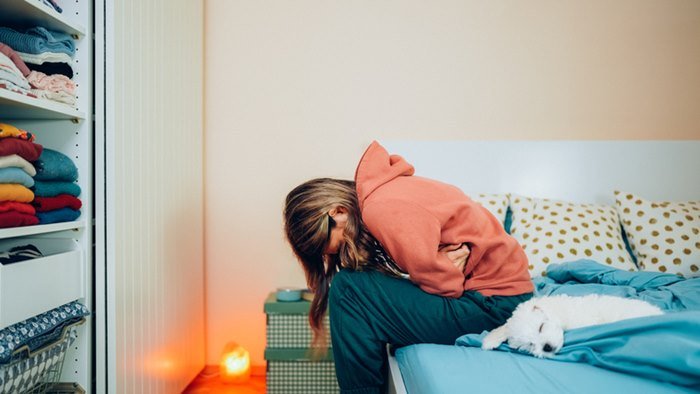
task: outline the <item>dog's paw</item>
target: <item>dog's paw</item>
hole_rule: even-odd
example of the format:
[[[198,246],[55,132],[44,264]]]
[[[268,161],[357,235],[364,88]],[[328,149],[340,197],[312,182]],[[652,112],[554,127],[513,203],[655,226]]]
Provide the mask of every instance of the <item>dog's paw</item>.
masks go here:
[[[496,348],[503,342],[497,340],[493,338],[489,338],[487,335],[482,342],[482,344],[481,348],[484,350],[491,350]]]
[[[483,338],[482,343],[482,350],[491,350],[496,348],[507,339],[508,332],[506,326],[504,325],[493,330]]]

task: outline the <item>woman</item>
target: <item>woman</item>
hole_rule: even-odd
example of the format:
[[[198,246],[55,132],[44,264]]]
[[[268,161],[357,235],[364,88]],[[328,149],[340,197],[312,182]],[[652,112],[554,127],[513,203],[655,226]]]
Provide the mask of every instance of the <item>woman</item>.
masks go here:
[[[415,169],[400,156],[390,154],[374,141],[364,153],[355,173],[355,182],[323,178],[309,181],[293,189],[287,197],[284,211],[286,236],[304,269],[309,287],[315,292],[309,317],[314,333],[314,344],[319,347],[326,341],[322,322],[327,306],[330,312],[330,330],[338,383],[343,393],[379,393],[386,382],[386,344],[401,346],[418,343],[453,344],[456,338],[467,333],[478,333],[502,325],[518,304],[530,298],[533,288],[527,268],[527,258],[519,244],[507,234],[496,218],[453,186],[413,175]]]

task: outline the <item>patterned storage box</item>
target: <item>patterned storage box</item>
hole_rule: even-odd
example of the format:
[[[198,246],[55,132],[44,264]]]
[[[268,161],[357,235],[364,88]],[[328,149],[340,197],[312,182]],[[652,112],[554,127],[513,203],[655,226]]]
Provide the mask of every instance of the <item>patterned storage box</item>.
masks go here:
[[[312,361],[304,360],[282,361],[268,360],[267,379],[267,394],[316,394],[339,393],[339,389],[336,381],[334,365],[332,361]]]
[[[296,314],[268,313],[266,335],[268,348],[309,348],[311,343],[312,335],[308,320],[307,314]],[[324,322],[327,331],[329,329],[328,316],[325,317]]]
[[[310,305],[309,301],[289,302],[277,302],[273,292],[266,300],[264,309],[267,316],[267,327],[266,331],[267,345],[265,352],[265,358],[267,362],[267,394],[322,394],[339,393],[335,372],[331,348],[327,349],[326,357],[321,360],[312,360],[309,353],[312,334],[308,321],[308,313]],[[326,316],[325,325],[328,330],[328,320]]]

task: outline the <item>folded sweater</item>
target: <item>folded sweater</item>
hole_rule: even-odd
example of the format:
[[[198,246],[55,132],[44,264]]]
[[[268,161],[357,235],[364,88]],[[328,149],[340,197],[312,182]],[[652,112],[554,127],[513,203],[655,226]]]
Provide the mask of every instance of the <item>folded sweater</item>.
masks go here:
[[[21,226],[31,225],[35,225],[39,223],[39,220],[36,216],[18,212],[12,211],[0,213],[0,228],[16,227]]]
[[[61,194],[68,194],[77,197],[80,195],[81,191],[80,187],[76,183],[68,182],[61,182],[43,181],[35,180],[34,190],[34,194],[39,197],[53,197],[57,196]]]
[[[35,185],[34,179],[28,174],[24,171],[18,168],[14,167],[7,168],[0,168],[0,184],[20,184],[24,186],[29,188]]]
[[[73,68],[69,63],[61,62],[44,62],[46,63],[38,64],[26,63],[28,68],[31,70],[42,72],[48,75],[63,75],[69,78],[73,78],[74,74]]]
[[[0,123],[0,138],[14,137],[32,142],[35,140],[35,136],[31,133],[24,130],[18,128],[10,124]]]
[[[77,198],[71,195],[65,194],[61,194],[54,197],[36,197],[32,203],[33,207],[39,212],[43,212],[55,210],[63,208],[70,208],[75,210],[79,210],[82,206],[82,202]]]
[[[29,83],[25,77],[22,73],[15,65],[9,57],[2,53],[0,53],[0,80],[8,81],[13,84],[24,89],[29,89],[30,87]]]
[[[57,223],[62,222],[73,221],[79,218],[80,214],[80,210],[75,210],[68,208],[63,208],[61,209],[44,212],[37,212],[36,216],[39,220],[39,223],[44,224]]]
[[[0,201],[12,201],[28,203],[34,199],[34,194],[31,190],[24,186],[19,184],[0,184]]]
[[[22,52],[16,52],[21,59],[27,64],[40,65],[46,63],[72,63],[72,59],[69,54],[64,53],[48,52],[44,52],[37,54],[33,54]]]
[[[0,41],[12,47],[15,51],[36,54],[44,52],[53,52],[66,53],[73,56],[75,52],[75,43],[70,35],[63,33],[54,31],[50,31],[42,27],[36,27],[28,29],[24,32],[19,32],[7,27],[0,27]]]
[[[0,53],[2,53],[10,59],[14,63],[17,68],[25,77],[29,75],[30,70],[29,69],[19,54],[16,52],[9,46],[0,42]]]
[[[32,89],[30,93],[39,98],[46,99],[70,105],[70,106],[75,107],[77,101],[76,96],[69,94],[65,92],[54,92],[46,90],[36,89]]]
[[[14,247],[7,251],[0,252],[0,264],[5,265],[11,264],[22,261],[34,259],[39,258],[44,256],[37,247],[31,244],[27,244]]]
[[[14,211],[19,213],[23,213],[32,215],[36,215],[36,210],[31,204],[27,203],[22,203],[14,201],[0,201],[0,212]]]
[[[70,79],[64,75],[59,74],[49,75],[39,71],[31,71],[27,78],[32,88],[54,92],[63,92],[75,96],[76,87],[75,83]]]
[[[66,155],[55,150],[46,148],[44,149],[39,158],[34,164],[37,172],[35,176],[35,180],[48,181],[61,181],[72,182],[78,179],[78,171],[73,161]]]
[[[19,168],[26,172],[31,176],[36,176],[36,170],[34,166],[29,162],[16,154],[12,154],[5,156],[0,156],[0,168],[9,168],[14,167]]]
[[[35,143],[14,138],[2,138],[0,141],[0,156],[4,156],[16,154],[28,161],[36,161],[40,156],[43,150],[43,146]]]

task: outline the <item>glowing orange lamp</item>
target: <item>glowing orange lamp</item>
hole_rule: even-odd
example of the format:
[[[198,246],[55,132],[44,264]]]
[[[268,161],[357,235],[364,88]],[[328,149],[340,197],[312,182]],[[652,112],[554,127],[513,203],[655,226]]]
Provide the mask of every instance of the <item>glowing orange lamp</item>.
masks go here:
[[[220,360],[220,377],[222,381],[229,383],[243,383],[248,381],[250,377],[250,357],[248,351],[234,342],[229,342],[225,347]]]

